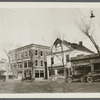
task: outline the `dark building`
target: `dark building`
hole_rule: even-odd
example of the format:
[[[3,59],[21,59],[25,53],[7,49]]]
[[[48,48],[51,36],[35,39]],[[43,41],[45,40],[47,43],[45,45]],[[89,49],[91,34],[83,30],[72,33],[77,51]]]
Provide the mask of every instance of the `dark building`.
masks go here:
[[[89,55],[82,56],[72,57],[71,60],[71,65],[72,67],[71,68],[72,72],[76,70],[78,70],[82,69],[87,71],[87,73],[92,71],[99,70],[100,70],[100,56],[97,54],[93,54]]]

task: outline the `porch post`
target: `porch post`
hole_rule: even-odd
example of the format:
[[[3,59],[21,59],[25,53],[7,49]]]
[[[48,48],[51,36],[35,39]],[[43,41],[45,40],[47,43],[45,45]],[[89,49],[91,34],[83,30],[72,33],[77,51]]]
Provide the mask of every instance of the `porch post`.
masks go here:
[[[57,69],[54,70],[55,74],[56,76],[57,74]]]

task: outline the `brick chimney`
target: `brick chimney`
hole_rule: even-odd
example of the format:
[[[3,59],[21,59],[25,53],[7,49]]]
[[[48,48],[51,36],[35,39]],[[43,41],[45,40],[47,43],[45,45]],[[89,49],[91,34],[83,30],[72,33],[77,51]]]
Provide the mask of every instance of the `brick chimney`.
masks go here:
[[[79,43],[80,46],[83,46],[83,42],[81,40]]]

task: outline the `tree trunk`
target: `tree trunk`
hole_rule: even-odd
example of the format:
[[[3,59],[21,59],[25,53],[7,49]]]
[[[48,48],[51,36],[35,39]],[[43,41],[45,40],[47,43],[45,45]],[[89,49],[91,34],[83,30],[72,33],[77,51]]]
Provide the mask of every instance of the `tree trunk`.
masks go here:
[[[88,35],[89,38],[95,47],[100,57],[100,52],[99,47],[94,40],[93,37]]]

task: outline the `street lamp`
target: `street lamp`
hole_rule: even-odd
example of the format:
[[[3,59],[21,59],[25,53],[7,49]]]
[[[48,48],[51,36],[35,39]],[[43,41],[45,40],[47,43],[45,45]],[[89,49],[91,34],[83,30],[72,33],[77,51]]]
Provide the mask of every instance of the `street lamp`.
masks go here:
[[[96,16],[93,15],[93,11],[91,9],[91,14],[90,18],[94,18]]]

